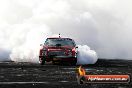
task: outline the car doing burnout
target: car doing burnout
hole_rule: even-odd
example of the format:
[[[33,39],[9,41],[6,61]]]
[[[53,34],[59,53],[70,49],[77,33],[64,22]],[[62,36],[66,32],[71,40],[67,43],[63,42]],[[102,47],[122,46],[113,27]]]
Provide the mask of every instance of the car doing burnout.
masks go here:
[[[44,44],[43,46],[42,44],[42,49],[40,49],[39,58],[40,64],[42,65],[46,64],[44,63],[47,62],[52,61],[53,64],[67,62],[72,64],[75,65],[77,61],[77,50],[76,50],[77,48],[75,43],[74,40],[73,40],[69,38],[63,38],[59,36],[60,37],[51,38],[47,38]]]

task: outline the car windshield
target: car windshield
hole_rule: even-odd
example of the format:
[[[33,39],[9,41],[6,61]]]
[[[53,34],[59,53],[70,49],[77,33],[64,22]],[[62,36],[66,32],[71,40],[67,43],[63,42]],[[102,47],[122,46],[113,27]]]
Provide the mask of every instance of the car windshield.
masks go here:
[[[75,46],[75,42],[71,39],[67,38],[49,38],[45,41],[45,45],[52,46]]]

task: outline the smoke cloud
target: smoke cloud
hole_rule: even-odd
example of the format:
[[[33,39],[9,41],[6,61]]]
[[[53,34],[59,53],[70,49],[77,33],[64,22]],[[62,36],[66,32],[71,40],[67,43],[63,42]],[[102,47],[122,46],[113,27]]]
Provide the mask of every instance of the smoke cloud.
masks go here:
[[[28,61],[35,61],[38,59],[33,59],[37,57],[37,55],[40,43],[44,42],[45,38],[50,35],[58,33],[61,33],[61,35],[67,36],[72,38],[80,45],[86,44],[96,51],[97,51],[99,58],[114,59],[132,59],[132,53],[131,55],[132,49],[131,47],[132,43],[131,32],[132,14],[131,5],[132,1],[130,0],[0,0],[0,56],[1,60]],[[31,58],[29,57],[33,58],[28,60],[25,58]]]
[[[51,33],[47,26],[43,25],[31,24],[18,24],[13,26],[12,26],[8,28],[4,28],[0,30],[1,35],[2,33],[0,40],[1,38],[0,46],[1,44],[0,55],[1,61],[10,60],[21,62],[37,62],[38,60],[39,51],[40,47],[40,44],[44,42],[47,36],[51,35]]]
[[[77,63],[79,65],[91,64],[95,64],[98,59],[97,53],[93,50],[91,50],[89,49],[91,48],[86,45],[80,46],[82,45],[78,45],[78,50]]]

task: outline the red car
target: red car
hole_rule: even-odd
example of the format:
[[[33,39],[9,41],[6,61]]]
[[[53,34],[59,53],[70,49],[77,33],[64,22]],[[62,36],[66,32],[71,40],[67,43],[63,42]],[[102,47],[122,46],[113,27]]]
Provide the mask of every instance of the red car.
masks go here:
[[[73,40],[69,38],[63,38],[59,36],[60,37],[48,38],[47,38],[44,44],[42,49],[40,49],[39,58],[40,64],[43,65],[44,65],[46,61],[48,61],[46,62],[52,61],[53,64],[67,62],[72,64],[75,65],[77,61],[77,50],[75,50],[79,47],[76,47],[76,45],[74,41],[75,40]]]

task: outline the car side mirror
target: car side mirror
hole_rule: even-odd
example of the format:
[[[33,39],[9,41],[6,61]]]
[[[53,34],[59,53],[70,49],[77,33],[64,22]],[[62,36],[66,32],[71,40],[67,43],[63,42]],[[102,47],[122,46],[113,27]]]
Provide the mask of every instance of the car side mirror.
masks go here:
[[[43,44],[40,44],[40,46],[43,46]]]

